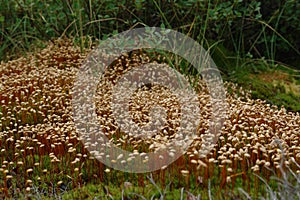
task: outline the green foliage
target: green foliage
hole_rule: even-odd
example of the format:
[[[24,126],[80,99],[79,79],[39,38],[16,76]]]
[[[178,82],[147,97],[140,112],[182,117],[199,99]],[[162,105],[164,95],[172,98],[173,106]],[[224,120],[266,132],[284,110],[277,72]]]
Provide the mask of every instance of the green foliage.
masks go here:
[[[199,42],[206,48],[210,48],[208,41],[222,41],[225,48],[235,53],[236,57],[236,67],[240,64],[240,58],[250,55],[260,57],[264,56],[268,59],[283,59],[287,62],[291,61],[286,59],[284,52],[288,52],[292,59],[299,56],[299,40],[297,36],[300,30],[299,25],[299,2],[292,0],[279,1],[275,0],[270,2],[266,1],[231,0],[205,1],[191,0],[187,1],[175,0],[166,1],[154,0],[125,1],[99,0],[94,1],[88,0],[39,1],[33,0],[28,1],[2,0],[0,11],[0,59],[10,59],[12,54],[25,52],[40,44],[40,41],[49,40],[66,35],[81,38],[86,34],[100,39],[108,37],[113,32],[121,32],[130,28],[144,26],[166,27],[174,29],[191,36]],[[85,41],[80,41],[82,47]]]

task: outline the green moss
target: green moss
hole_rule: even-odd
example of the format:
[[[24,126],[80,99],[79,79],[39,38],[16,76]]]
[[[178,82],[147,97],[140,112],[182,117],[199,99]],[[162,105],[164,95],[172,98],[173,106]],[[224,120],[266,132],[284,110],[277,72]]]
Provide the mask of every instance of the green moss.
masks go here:
[[[236,83],[240,86],[247,90],[251,90],[252,94],[252,98],[257,99],[262,99],[271,104],[276,105],[280,107],[283,106],[289,111],[300,111],[300,93],[298,92],[300,84],[298,79],[295,78],[295,71],[291,69],[278,65],[277,68],[273,68],[267,65],[263,59],[259,63],[258,59],[257,61],[248,63],[246,62],[242,67],[236,68],[236,70],[224,77],[225,80],[230,81]]]

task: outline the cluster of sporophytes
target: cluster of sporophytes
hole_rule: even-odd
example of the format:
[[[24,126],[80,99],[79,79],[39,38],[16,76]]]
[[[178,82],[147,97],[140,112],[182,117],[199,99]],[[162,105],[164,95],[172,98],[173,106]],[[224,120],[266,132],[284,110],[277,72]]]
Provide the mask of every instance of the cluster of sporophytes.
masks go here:
[[[77,72],[90,49],[87,49],[82,53],[79,47],[74,46],[71,40],[59,39],[38,53],[0,64],[0,164],[0,190],[6,196],[16,196],[19,191],[29,194],[35,189],[46,195],[52,195],[64,190],[78,187],[88,183],[95,183],[121,185],[128,181],[138,186],[144,186],[150,183],[145,174],[128,174],[108,168],[85,149],[86,144],[82,142],[75,128],[72,109],[72,90],[75,77]],[[209,128],[209,119],[211,115],[212,107],[205,83],[199,79],[194,86],[200,106],[200,123],[197,129],[196,136],[184,155],[180,156],[175,162],[152,173],[155,181],[162,186],[172,180],[170,189],[183,187],[197,191],[201,191],[208,186],[209,180],[213,183],[215,190],[222,192],[242,187],[248,192],[256,191],[258,194],[261,190],[259,177],[263,177],[269,182],[271,175],[283,176],[283,170],[289,169],[293,172],[299,174],[300,152],[299,128],[300,120],[299,113],[287,112],[284,107],[280,108],[267,104],[263,100],[252,100],[249,94],[231,83],[225,83],[225,88],[230,89],[233,93],[226,92],[227,107],[222,129],[218,135],[218,139],[209,152],[203,153],[204,145],[203,137]],[[136,90],[129,103],[129,114],[135,123],[139,125],[144,125],[151,120],[149,110],[151,106],[158,104],[165,109],[165,127],[154,136],[145,138],[138,138],[123,132],[118,128],[110,107],[111,88],[124,73],[142,64],[152,62],[159,66],[163,66],[164,58],[159,58],[156,63],[144,52],[139,51],[122,55],[112,64],[99,82],[97,93],[96,111],[102,130],[111,141],[117,146],[133,152],[132,156],[153,152],[166,146],[169,140],[175,137],[180,123],[181,109],[180,104],[168,88],[157,86],[147,85]],[[125,164],[129,161],[118,155],[119,161]],[[171,149],[168,156],[172,156]]]

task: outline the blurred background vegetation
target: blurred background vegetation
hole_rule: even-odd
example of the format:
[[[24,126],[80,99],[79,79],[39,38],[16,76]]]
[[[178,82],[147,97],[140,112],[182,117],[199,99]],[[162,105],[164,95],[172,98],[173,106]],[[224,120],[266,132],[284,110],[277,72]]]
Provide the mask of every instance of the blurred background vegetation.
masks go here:
[[[249,0],[222,0],[210,1],[190,0],[186,1],[180,0],[124,0],[118,1],[106,0],[0,0],[0,60],[7,61],[44,47],[46,41],[51,41],[55,38],[67,36],[73,38],[82,48],[86,43],[87,38],[94,40],[107,38],[112,35],[132,28],[150,26],[170,28],[188,35],[193,38],[209,51],[220,70],[225,80],[233,81],[252,91],[254,98],[261,98],[272,104],[282,105],[293,111],[300,111],[300,38],[300,2],[296,0],[271,0],[267,1]]]

